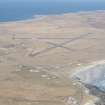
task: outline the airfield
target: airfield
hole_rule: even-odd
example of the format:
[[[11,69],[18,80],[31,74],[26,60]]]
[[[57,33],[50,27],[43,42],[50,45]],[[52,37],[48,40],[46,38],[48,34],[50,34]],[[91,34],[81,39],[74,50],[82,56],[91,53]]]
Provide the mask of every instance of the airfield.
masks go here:
[[[105,11],[94,11],[92,12],[88,12],[70,13],[58,15],[44,16],[38,19],[31,19],[23,21],[9,22],[0,23],[0,105],[79,105],[86,105],[87,102],[92,100],[96,96],[89,95],[84,92],[85,88],[77,84],[69,77],[83,66],[86,66],[93,62],[99,61],[105,59]]]

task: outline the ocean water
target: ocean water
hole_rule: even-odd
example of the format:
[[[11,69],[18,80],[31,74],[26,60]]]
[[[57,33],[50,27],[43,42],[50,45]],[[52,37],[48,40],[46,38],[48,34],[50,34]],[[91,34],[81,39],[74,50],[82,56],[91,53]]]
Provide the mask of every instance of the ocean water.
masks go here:
[[[34,0],[30,1],[26,0],[22,1],[17,1],[1,0],[0,3],[0,22],[9,21],[14,21],[27,19],[31,18],[36,15],[47,15],[60,14],[72,12],[88,11],[99,10],[105,10],[105,4],[104,0],[103,2],[94,2],[96,1],[92,2],[93,1],[84,2],[80,1],[82,2],[73,1],[68,0],[64,1],[62,0],[62,2],[58,1],[59,2],[55,1],[56,2],[52,1],[39,1],[39,2],[35,0],[34,2]]]

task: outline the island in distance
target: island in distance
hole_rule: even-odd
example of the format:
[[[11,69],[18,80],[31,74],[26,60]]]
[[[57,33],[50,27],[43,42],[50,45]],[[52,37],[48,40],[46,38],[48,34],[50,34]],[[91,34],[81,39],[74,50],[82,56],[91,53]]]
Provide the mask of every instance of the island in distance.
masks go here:
[[[97,66],[103,71],[103,65],[105,65],[105,20],[105,11],[94,11],[92,12],[87,12],[69,13],[61,15],[42,16],[40,19],[32,19],[24,21],[4,22],[0,22],[0,104],[3,105],[96,105],[105,104],[103,100],[104,95],[103,88],[99,88],[95,83],[93,87],[91,82],[87,82],[83,76],[84,74],[88,80],[89,71],[87,76],[83,71],[83,75],[78,76],[81,72],[81,70],[89,70],[88,66],[91,68]],[[95,70],[90,75],[94,77],[90,80],[94,81],[94,79],[100,79],[99,77],[103,73],[102,71],[100,75],[97,74],[98,72],[94,74]]]

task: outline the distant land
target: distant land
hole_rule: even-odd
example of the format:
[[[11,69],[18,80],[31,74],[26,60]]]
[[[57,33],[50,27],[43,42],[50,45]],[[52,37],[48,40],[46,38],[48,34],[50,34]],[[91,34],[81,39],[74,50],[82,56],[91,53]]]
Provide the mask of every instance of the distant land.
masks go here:
[[[105,105],[105,1],[103,0],[55,0],[7,0],[1,0],[0,3],[0,105]]]
[[[98,11],[71,13],[67,13],[60,15],[56,15],[46,16],[42,18],[38,19],[32,19],[25,21],[1,22],[0,25],[0,104],[3,105],[63,105],[96,105],[105,104],[105,99],[104,101],[105,93],[104,94],[105,87],[105,69],[104,71],[105,60],[105,10]],[[73,73],[78,81],[73,80],[72,77]],[[96,84],[98,80],[98,84]]]

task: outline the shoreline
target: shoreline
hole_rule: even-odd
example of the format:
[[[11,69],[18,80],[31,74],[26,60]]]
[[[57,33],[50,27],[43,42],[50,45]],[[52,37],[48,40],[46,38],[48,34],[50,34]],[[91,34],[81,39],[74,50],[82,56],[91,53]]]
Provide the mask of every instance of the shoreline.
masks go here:
[[[92,10],[88,11],[83,11],[71,12],[58,14],[54,14],[42,15],[34,15],[30,18],[22,19],[10,21],[2,21],[4,22],[0,21],[0,24],[3,24],[10,23],[8,24],[13,23],[23,23],[28,22],[39,21],[47,17],[57,16],[61,16],[75,14],[82,14],[80,13],[85,14],[90,13],[88,14],[92,13],[96,13],[105,12],[105,10]]]

